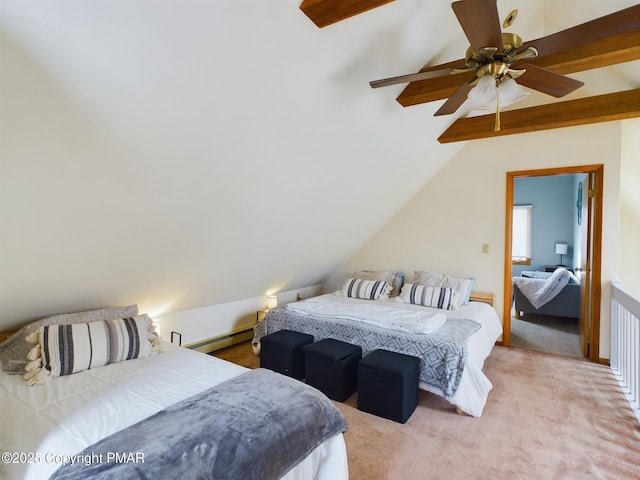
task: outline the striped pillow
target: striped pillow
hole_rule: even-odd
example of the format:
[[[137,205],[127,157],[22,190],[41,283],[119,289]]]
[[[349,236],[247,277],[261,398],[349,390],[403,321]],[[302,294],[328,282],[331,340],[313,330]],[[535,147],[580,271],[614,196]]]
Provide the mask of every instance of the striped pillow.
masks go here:
[[[450,275],[433,272],[421,271],[414,271],[414,284],[418,284],[436,287],[452,288],[458,292],[461,305],[466,305],[469,301],[475,279],[472,277],[462,278],[454,277]]]
[[[391,287],[386,281],[378,280],[367,280],[355,278],[350,278],[345,284],[341,290],[341,294],[347,297],[373,300],[384,299],[388,298]]]
[[[435,287],[413,284],[405,284],[399,297],[403,301],[401,302],[448,310],[454,310],[460,306],[460,294],[455,290],[451,288]]]
[[[37,331],[37,344],[29,353],[30,362],[27,366],[25,380],[32,385],[46,382],[52,377],[70,375],[84,370],[150,355],[152,351],[151,339],[148,332],[151,322],[147,314],[133,317],[120,319],[71,324],[58,324],[43,326]]]

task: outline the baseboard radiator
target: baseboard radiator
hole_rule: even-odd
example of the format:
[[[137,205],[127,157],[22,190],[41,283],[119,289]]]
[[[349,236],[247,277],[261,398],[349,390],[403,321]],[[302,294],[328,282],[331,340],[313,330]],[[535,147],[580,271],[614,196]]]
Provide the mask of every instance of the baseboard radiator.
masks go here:
[[[611,351],[610,366],[616,376],[621,387],[628,399],[640,423],[640,301],[636,299],[623,290],[620,282],[612,282],[611,313]]]
[[[253,327],[246,327],[234,331],[213,337],[208,338],[201,341],[183,345],[187,348],[193,349],[205,353],[210,353],[217,350],[249,340],[253,339]]]

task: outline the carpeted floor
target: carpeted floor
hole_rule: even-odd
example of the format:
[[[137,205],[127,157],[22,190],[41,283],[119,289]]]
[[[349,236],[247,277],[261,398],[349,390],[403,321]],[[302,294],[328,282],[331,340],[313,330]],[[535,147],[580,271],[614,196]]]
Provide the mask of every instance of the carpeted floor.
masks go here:
[[[450,404],[437,396],[421,391],[418,407],[407,423],[403,425],[356,410],[357,393],[343,403],[336,403],[349,423],[349,430],[345,433],[351,480],[498,479],[623,479],[640,478],[640,425],[619,388],[609,368],[580,359],[516,348],[495,347],[485,366],[485,372],[494,385],[481,418],[458,415]],[[253,368],[260,365],[248,342],[216,353],[220,357]]]
[[[511,316],[511,346],[536,350],[537,351],[577,357],[583,357],[578,334],[578,319],[543,315],[527,314],[520,319]]]

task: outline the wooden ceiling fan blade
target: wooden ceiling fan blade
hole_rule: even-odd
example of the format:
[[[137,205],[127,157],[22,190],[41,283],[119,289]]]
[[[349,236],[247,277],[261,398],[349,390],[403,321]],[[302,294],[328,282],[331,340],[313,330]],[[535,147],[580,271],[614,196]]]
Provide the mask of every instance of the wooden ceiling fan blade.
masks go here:
[[[529,64],[519,64],[518,68],[526,69],[526,71],[522,76],[518,77],[517,83],[555,97],[558,98],[562,97],[581,87],[584,83],[569,77],[555,73],[545,69]]]
[[[473,50],[478,53],[484,47],[496,47],[498,51],[503,51],[503,45],[502,35],[497,5],[497,0],[461,0],[452,3],[452,8]]]
[[[521,51],[532,45],[538,52],[538,57],[549,55],[620,34],[640,29],[640,4],[613,13],[535,40],[524,42]]]
[[[450,75],[452,69],[448,67],[437,70],[432,70],[420,72],[382,79],[369,82],[371,87],[372,88],[376,88],[398,84],[430,79]]]
[[[455,113],[466,100],[468,92],[473,88],[473,82],[477,79],[473,78],[460,86],[445,102],[434,114],[434,116],[446,115]]]
[[[591,21],[585,24],[535,40],[527,41],[518,49],[518,53],[529,47],[540,48],[538,57],[527,59],[527,62],[563,74],[568,74],[633,61],[640,59],[640,4]],[[460,80],[455,76],[444,76],[422,82],[410,82],[397,98],[398,103],[406,107],[447,98],[460,86]],[[465,60],[458,60],[454,63],[461,63]],[[564,50],[571,45],[576,46]]]

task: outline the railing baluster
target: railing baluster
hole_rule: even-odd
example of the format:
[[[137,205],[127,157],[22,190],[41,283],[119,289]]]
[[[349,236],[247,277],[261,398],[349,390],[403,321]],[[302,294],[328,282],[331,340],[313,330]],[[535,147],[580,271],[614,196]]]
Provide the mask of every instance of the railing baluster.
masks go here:
[[[636,382],[636,390],[635,397],[636,407],[640,408],[640,326],[638,326],[637,333],[635,343],[637,347],[636,354],[636,376],[635,374]]]
[[[612,282],[611,317],[610,365],[637,418],[640,422],[640,301],[632,297],[622,289],[621,284],[617,282]]]

